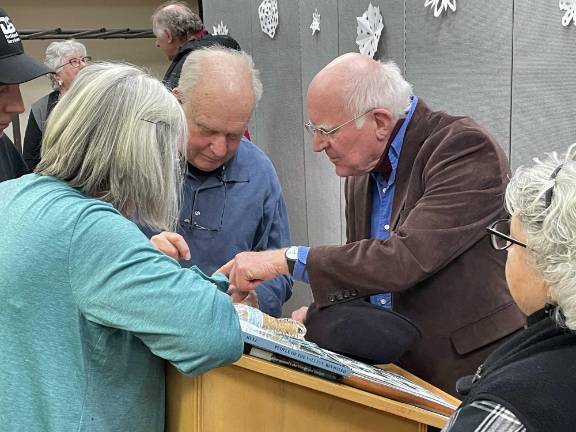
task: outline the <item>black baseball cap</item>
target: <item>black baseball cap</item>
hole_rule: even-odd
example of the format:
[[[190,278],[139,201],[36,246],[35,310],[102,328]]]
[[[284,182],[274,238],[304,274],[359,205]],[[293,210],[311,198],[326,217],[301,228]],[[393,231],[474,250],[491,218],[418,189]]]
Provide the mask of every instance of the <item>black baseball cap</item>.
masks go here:
[[[0,84],[18,84],[26,82],[48,73],[52,72],[49,68],[25,54],[19,35],[11,19],[4,10],[0,8]]]

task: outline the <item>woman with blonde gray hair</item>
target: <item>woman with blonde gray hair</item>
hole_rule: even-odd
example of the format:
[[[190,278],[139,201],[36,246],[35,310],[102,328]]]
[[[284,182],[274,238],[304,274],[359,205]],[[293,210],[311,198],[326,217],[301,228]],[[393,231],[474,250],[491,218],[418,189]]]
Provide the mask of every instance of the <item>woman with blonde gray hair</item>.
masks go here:
[[[50,431],[79,430],[110,431],[164,431],[164,359],[186,374],[200,374],[214,367],[232,362],[241,356],[243,345],[237,316],[227,291],[227,279],[221,275],[208,277],[195,268],[184,269],[174,260],[156,250],[129,218],[136,218],[154,229],[173,229],[177,220],[181,180],[179,154],[185,143],[187,131],[185,117],[175,97],[159,82],[133,66],[103,63],[87,66],[55,109],[47,124],[41,161],[35,173],[0,184],[0,239],[0,295],[3,304],[0,316],[0,359],[4,371],[0,388],[0,430]]]
[[[511,432],[534,431],[570,432],[576,430],[576,414],[573,408],[576,394],[576,143],[561,157],[554,152],[536,160],[533,166],[519,168],[511,180],[506,192],[506,205],[511,218],[497,221],[488,228],[494,249],[507,250],[506,277],[511,294],[518,306],[528,317],[528,327],[498,348],[490,355],[474,376],[462,378],[458,383],[459,392],[466,397],[460,408],[452,417],[445,431]]]
[[[91,59],[87,54],[86,47],[80,42],[73,40],[52,42],[46,49],[44,64],[54,72],[49,75],[53,91],[35,102],[32,106],[26,130],[23,148],[23,157],[29,169],[34,171],[40,159],[42,135],[44,131],[47,118],[58,101],[68,90],[79,71],[83,69]]]

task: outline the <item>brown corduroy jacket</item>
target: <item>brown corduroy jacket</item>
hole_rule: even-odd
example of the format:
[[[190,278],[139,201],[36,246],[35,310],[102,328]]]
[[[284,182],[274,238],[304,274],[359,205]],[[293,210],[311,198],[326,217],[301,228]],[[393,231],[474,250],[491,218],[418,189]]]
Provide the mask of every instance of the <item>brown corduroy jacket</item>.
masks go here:
[[[503,198],[510,171],[506,155],[492,137],[471,119],[431,111],[420,99],[406,133],[397,171],[391,221],[391,237],[387,240],[370,239],[371,181],[370,174],[346,179],[347,245],[311,247],[308,257],[307,268],[315,302],[319,308],[387,291],[393,292],[394,310],[415,322],[422,329],[423,337],[419,345],[401,358],[400,366],[454,395],[456,380],[461,376],[473,373],[490,352],[507,336],[524,326],[525,318],[513,301],[506,286],[504,271],[506,252],[492,250],[485,228],[495,220],[507,217],[503,207]]]

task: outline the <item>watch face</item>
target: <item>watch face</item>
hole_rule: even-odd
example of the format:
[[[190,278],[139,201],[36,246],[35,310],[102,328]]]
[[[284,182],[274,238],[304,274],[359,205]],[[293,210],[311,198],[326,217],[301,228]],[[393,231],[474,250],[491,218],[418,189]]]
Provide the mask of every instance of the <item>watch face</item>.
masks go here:
[[[299,247],[293,246],[287,249],[285,254],[288,259],[293,260],[297,260],[298,256],[298,248]]]

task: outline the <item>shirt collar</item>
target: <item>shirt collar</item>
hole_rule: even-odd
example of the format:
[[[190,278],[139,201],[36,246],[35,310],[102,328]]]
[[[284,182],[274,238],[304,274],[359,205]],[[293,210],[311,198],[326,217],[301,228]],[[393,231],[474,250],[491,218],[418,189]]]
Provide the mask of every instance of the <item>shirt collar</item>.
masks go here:
[[[397,160],[403,143],[403,136],[402,139],[397,139],[397,135],[402,128],[404,133],[410,122],[418,100],[417,96],[413,96],[405,117],[397,121],[393,129],[385,148],[377,165],[372,172],[381,174],[384,178],[388,178],[392,170],[392,167],[389,156],[391,151],[393,151],[395,155],[395,159]],[[406,124],[404,128],[403,127],[406,121]]]

